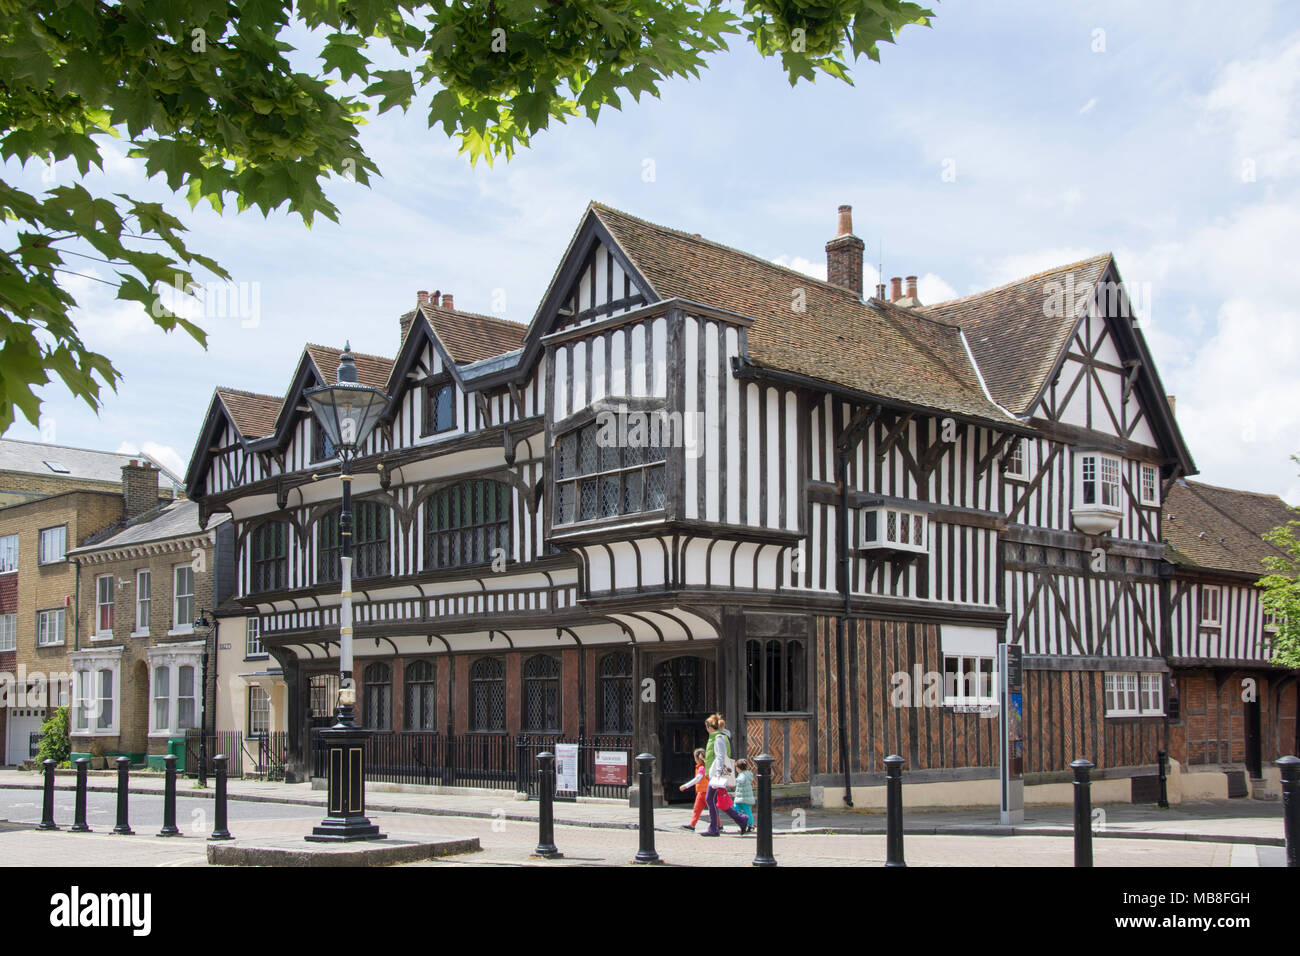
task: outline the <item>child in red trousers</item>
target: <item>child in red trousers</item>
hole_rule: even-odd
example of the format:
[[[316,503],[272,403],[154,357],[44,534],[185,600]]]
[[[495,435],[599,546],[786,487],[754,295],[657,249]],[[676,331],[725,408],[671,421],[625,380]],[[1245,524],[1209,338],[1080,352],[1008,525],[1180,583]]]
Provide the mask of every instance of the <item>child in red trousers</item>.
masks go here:
[[[707,807],[707,801],[708,778],[705,766],[705,751],[701,748],[697,748],[693,754],[696,765],[694,778],[678,789],[684,792],[694,784],[696,795],[692,817],[690,823],[682,825],[682,828],[694,831],[701,815]]]

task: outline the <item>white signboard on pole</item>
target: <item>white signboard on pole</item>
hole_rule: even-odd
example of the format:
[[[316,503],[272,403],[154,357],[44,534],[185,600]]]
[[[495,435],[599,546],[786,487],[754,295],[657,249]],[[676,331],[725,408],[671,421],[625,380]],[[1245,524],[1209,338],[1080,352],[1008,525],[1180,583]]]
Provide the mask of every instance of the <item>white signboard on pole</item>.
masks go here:
[[[576,793],[578,789],[578,744],[557,743],[554,748],[556,773],[556,792]]]

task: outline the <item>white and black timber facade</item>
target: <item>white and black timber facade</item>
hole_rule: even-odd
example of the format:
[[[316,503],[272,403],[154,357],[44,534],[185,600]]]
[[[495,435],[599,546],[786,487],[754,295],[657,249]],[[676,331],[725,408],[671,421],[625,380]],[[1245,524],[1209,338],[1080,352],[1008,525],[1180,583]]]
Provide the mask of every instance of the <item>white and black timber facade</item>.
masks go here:
[[[1172,571],[1162,530],[1164,495],[1194,469],[1111,257],[1103,255],[972,297],[923,307],[913,288],[862,297],[862,246],[843,207],[824,282],[715,243],[590,204],[530,325],[462,312],[436,292],[403,317],[397,358],[356,356],[361,381],[387,390],[390,407],[357,464],[356,661],[359,712],[372,729],[510,740],[522,733],[590,739],[658,755],[666,797],[675,798],[708,712],[724,712],[741,751],[773,753],[778,783],[833,795],[847,768],[855,787],[882,781],[884,755],[902,753],[913,783],[995,777],[997,721],[989,719],[991,663],[1002,640],[1024,649],[1027,782],[1058,780],[1079,755],[1119,777],[1148,769],[1176,737]],[[230,512],[239,545],[238,601],[259,616],[261,639],[285,670],[294,758],[305,766],[310,727],[332,709],[337,662],[339,485],[301,394],[334,377],[339,351],[308,345],[284,397],[217,389],[186,482],[205,513]],[[900,676],[976,674],[927,701],[899,692]],[[837,658],[836,623],[845,615],[839,560],[846,559],[850,591],[843,661]],[[1269,719],[1294,708],[1295,682]],[[1285,753],[1284,726],[1266,728]],[[847,502],[847,536],[837,521]]]

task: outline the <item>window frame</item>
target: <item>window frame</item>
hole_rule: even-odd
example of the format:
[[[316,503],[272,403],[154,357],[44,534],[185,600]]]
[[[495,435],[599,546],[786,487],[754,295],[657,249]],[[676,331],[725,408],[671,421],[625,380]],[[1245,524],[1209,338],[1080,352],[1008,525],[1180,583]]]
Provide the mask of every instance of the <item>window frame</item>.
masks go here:
[[[997,654],[972,653],[964,651],[943,653],[943,706],[966,708],[970,707],[982,709],[1000,704],[1000,693]],[[950,659],[957,661],[956,680],[950,689],[948,663]],[[989,686],[988,693],[984,693],[983,684],[986,662],[988,666]],[[970,690],[970,677],[973,673],[976,680],[975,695],[960,692]],[[973,671],[966,667],[966,662],[977,662]]]
[[[196,581],[194,569],[192,563],[184,563],[173,566],[172,571],[172,626],[168,633],[172,635],[193,634],[194,613],[197,607],[196,598]],[[182,571],[188,571],[189,587],[189,594],[181,595],[179,580]],[[180,601],[186,597],[189,601],[189,613],[186,620],[182,621],[180,614]]]
[[[1123,460],[1116,456],[1099,451],[1083,451],[1077,453],[1076,472],[1076,496],[1075,509],[1097,509],[1118,514],[1123,512]],[[1089,484],[1093,484],[1094,501],[1087,501],[1087,491]],[[1106,478],[1107,465],[1114,469],[1114,481]],[[1108,503],[1104,499],[1110,496],[1105,493],[1109,490],[1113,493],[1113,501]],[[1088,477],[1089,464],[1094,476]]]
[[[1012,439],[1004,457],[1004,467],[1002,473],[1004,478],[1020,481],[1027,481],[1029,477],[1029,439],[1023,436],[1019,436]]]
[[[521,669],[521,731],[525,733],[550,735],[562,733],[563,717],[563,667],[561,659],[554,654],[534,653],[523,659]],[[534,726],[531,722],[531,695],[536,691],[543,695],[542,714],[543,726]],[[553,672],[538,675],[529,673],[532,666],[539,661],[548,662],[548,666],[553,667]],[[554,722],[548,726],[544,725],[552,713]],[[553,711],[547,698],[553,695]]]
[[[249,538],[249,594],[268,593],[285,590],[288,586],[289,522],[283,519],[264,521],[251,531]],[[274,543],[278,545],[278,553],[266,556],[264,546],[269,534],[276,531]],[[268,580],[274,585],[268,587]]]
[[[136,590],[134,603],[135,617],[135,628],[131,635],[133,637],[148,637],[150,632],[150,620],[152,609],[152,580],[151,569],[143,568],[136,571],[135,580]],[[142,590],[147,592],[145,597],[141,597]],[[145,582],[145,588],[141,586],[141,581]]]
[[[245,660],[264,659],[270,656],[261,638],[260,629],[260,618],[256,616],[250,616],[246,618],[245,638]]]
[[[113,639],[116,595],[116,575],[109,573],[95,576],[95,616],[94,621],[95,629],[91,639],[100,640]],[[104,602],[103,585],[108,584],[108,600]],[[105,609],[107,612],[107,627],[104,626]]]
[[[403,672],[404,712],[404,730],[411,732],[438,732],[438,674],[437,661],[426,658],[419,658],[406,664]],[[413,712],[418,711],[426,717],[425,721],[417,723],[413,718]],[[431,694],[432,700],[425,701],[425,693]]]
[[[504,550],[507,562],[511,561],[513,552],[514,512],[514,488],[505,482],[490,478],[472,478],[437,489],[421,502],[423,538],[422,557],[424,571],[437,571],[488,566],[493,562],[492,552],[499,548]],[[453,495],[458,496],[457,507],[464,509],[465,488],[469,488],[470,517],[474,517],[477,507],[482,506],[484,518],[482,522],[435,527],[440,502],[445,498],[449,522],[453,508]],[[482,560],[462,561],[466,533],[483,533],[485,555]],[[486,520],[488,494],[496,494],[496,518],[490,522]],[[444,563],[441,557],[443,541],[448,543],[447,553],[456,552],[452,559]]]
[[[17,623],[17,611],[0,613],[0,652],[9,652],[16,651]]]
[[[392,729],[394,670],[392,664],[386,661],[370,661],[362,671],[362,689],[361,706],[363,725],[366,729],[387,731]],[[372,688],[386,688],[386,692],[372,690]],[[376,718],[382,717],[382,722],[378,719],[372,720],[372,709]]]
[[[501,734],[506,732],[506,696],[504,660],[499,656],[479,656],[471,661],[469,667],[468,723],[468,734]],[[499,720],[496,708],[492,706],[493,702],[490,698],[488,704],[490,726],[481,726],[478,717],[478,694],[486,692],[487,686],[498,683],[501,687]],[[483,665],[492,667],[497,671],[494,675],[475,677],[476,671]]]
[[[1223,607],[1223,587],[1219,585],[1201,585],[1199,615],[1199,627],[1206,628],[1218,628],[1222,627]],[[1206,617],[1207,604],[1212,604],[1214,612],[1213,617]],[[1213,601],[1206,600],[1213,595]]]
[[[861,515],[859,522],[860,538],[858,546],[859,550],[875,550],[898,551],[917,554],[930,554],[930,517],[926,512],[892,505],[874,505],[860,509]],[[900,531],[906,525],[908,540],[903,542]],[[919,524],[921,541],[917,543],[915,530]],[[889,529],[891,517],[893,521],[893,537]]]
[[[152,738],[181,736],[201,723],[205,693],[202,683],[201,663],[204,647],[202,643],[162,644],[147,649],[145,657],[148,666],[149,684],[147,693],[150,701],[148,735]],[[159,671],[167,672],[166,698],[159,697],[157,678]],[[166,699],[166,726],[161,726],[158,717],[158,703]],[[187,694],[182,692],[182,672],[186,668],[192,670]],[[191,702],[188,727],[182,721],[182,704],[185,700]]]
[[[354,504],[352,517],[353,555],[352,575],[354,580],[379,578],[391,575],[392,508],[384,502],[372,500],[361,500]],[[337,583],[341,578],[341,505],[322,514],[316,523],[317,539],[316,583]],[[372,534],[379,525],[383,525],[383,537],[363,537],[363,531]]]
[[[1139,487],[1139,503],[1144,506],[1153,507],[1160,507],[1160,480],[1158,467],[1145,463],[1139,463],[1138,483]],[[1147,492],[1148,488],[1147,479],[1149,474],[1151,478],[1151,492],[1149,496]]]
[[[421,387],[421,428],[420,437],[425,438],[457,431],[459,420],[457,406],[456,384],[450,375],[440,375],[423,383]],[[448,406],[450,413],[450,423],[441,428],[437,427],[437,419],[438,395],[444,391],[449,393]]]
[[[66,642],[66,607],[61,606],[52,608],[38,609],[35,616],[36,626],[36,647],[48,647],[63,646]],[[58,640],[42,640],[42,620],[49,614],[58,614],[60,623]]]
[[[246,719],[244,735],[246,739],[255,739],[271,733],[271,701],[270,694],[259,683],[250,683],[248,687],[245,714]],[[255,713],[264,713],[264,727],[259,731],[254,717]],[[255,694],[260,694],[266,706],[262,707],[254,707]]]
[[[1105,671],[1103,681],[1104,716],[1108,718],[1161,717],[1165,716],[1164,673],[1157,671]],[[1153,706],[1148,706],[1146,700],[1153,691],[1153,683],[1156,699]]]
[[[100,648],[74,653],[71,662],[73,673],[73,691],[71,703],[71,734],[75,737],[112,737],[120,735],[121,711],[121,648]],[[109,696],[104,696],[104,673],[109,674]],[[152,679],[150,685],[150,721],[152,721]]]
[[[597,723],[600,734],[624,736],[632,735],[635,721],[635,695],[633,685],[633,665],[631,651],[624,649],[615,649],[598,656],[596,669],[597,681]],[[607,685],[611,687],[614,695],[619,699],[617,718],[611,722]],[[606,662],[617,659],[613,667],[607,668],[614,672],[606,673]],[[627,701],[626,714],[622,713],[624,693]]]
[[[668,500],[667,446],[648,442],[643,445],[601,445],[599,439],[601,426],[596,418],[569,427],[555,436],[550,452],[552,483],[551,520],[555,529],[579,528],[602,522],[611,522],[666,514]],[[603,506],[604,487],[607,480],[617,480],[618,509],[607,515]],[[662,475],[661,488],[662,502],[647,508],[652,472]],[[594,470],[584,470],[582,462],[584,442],[590,440],[596,447]],[[638,507],[629,506],[627,476],[639,474]],[[583,517],[583,486],[589,483],[592,487],[594,511],[590,517]],[[611,468],[604,457],[611,449],[618,453],[619,463]],[[638,410],[647,417],[647,430],[653,433],[648,423],[651,417],[663,414],[661,409]],[[571,439],[573,443],[571,463],[566,445]],[[635,448],[637,460],[628,460]],[[660,434],[665,426],[660,423]]]
[[[324,428],[313,414],[309,417],[310,425],[310,464],[333,461],[338,457],[338,451],[332,447],[328,436]]]
[[[49,526],[38,530],[38,566],[48,566],[66,562],[67,544],[67,535],[68,525],[65,523],[60,525]],[[45,558],[46,551],[45,542],[47,533],[59,531],[62,536],[62,546],[58,558],[49,559]]]
[[[747,714],[809,714],[808,671],[808,642],[806,638],[794,636],[746,637],[743,650],[742,665],[745,671],[744,690]],[[771,674],[771,644],[777,644],[777,672],[774,679]],[[751,645],[755,646],[758,674],[754,676],[751,658]],[[791,655],[791,645],[799,647],[798,655]]]
[[[20,540],[19,533],[0,535],[0,574],[14,573],[19,570]]]

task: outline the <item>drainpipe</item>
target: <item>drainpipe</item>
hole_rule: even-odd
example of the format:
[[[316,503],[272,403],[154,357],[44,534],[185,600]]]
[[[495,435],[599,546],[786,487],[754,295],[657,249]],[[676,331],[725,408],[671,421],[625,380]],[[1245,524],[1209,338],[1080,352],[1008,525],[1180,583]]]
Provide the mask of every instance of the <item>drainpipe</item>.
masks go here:
[[[836,655],[837,701],[839,737],[839,757],[844,777],[844,802],[847,807],[854,807],[851,792],[851,774],[848,756],[846,674],[846,626],[851,604],[851,584],[849,570],[848,525],[848,459],[854,442],[842,443],[837,453],[837,476],[841,492],[837,510],[837,523],[836,534],[838,557],[838,582],[844,600],[843,613],[837,618],[836,631]]]

